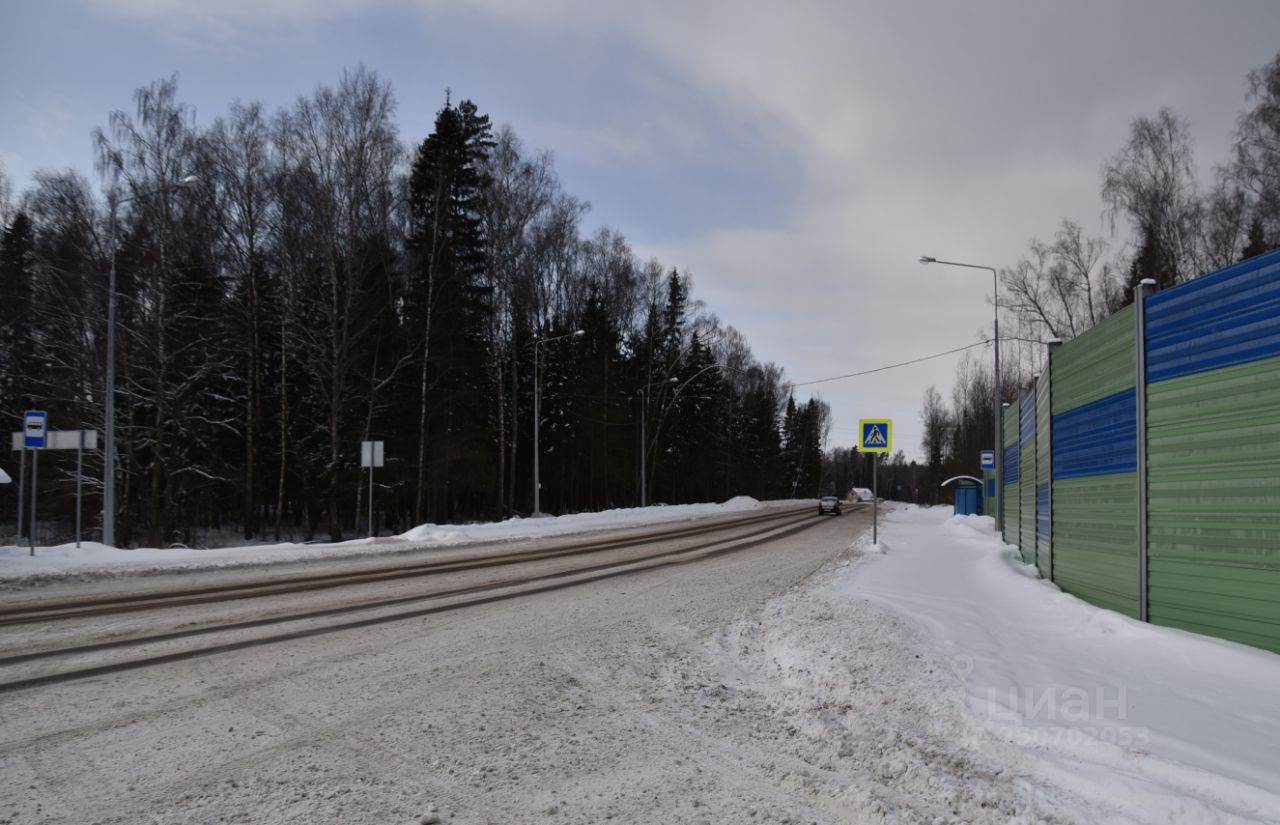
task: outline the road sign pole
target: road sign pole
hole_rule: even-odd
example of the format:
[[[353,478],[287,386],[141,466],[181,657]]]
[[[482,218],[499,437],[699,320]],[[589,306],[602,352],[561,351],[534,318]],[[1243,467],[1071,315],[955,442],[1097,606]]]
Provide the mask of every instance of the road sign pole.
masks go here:
[[[76,490],[76,547],[80,548],[81,544],[82,506],[83,457],[85,437],[85,431],[81,429],[78,436]]]
[[[34,556],[34,545],[37,522],[38,455],[40,450],[47,446],[48,424],[46,411],[28,410],[23,413],[23,430],[21,436],[23,449],[33,449],[32,466],[32,480],[29,540],[32,556]]]
[[[26,455],[27,451],[24,445],[20,452],[20,469],[18,503],[18,509],[16,525],[16,534],[14,542],[15,546],[19,546],[23,527],[24,519],[25,487],[25,475]]]
[[[35,528],[38,522],[37,511],[37,468],[39,452],[46,450],[77,450],[76,483],[75,525],[76,546],[80,547],[82,543],[83,511],[83,457],[85,449],[94,450],[98,445],[98,434],[96,430],[51,431],[47,429],[47,415],[41,411],[27,411],[24,415],[23,432],[12,433],[12,449],[20,452],[20,461],[16,536],[14,542],[15,546],[19,544],[23,535],[24,524],[29,527],[28,538],[34,555]],[[28,451],[32,452],[31,511],[29,517],[26,512],[26,459]]]
[[[34,544],[37,525],[37,494],[38,472],[38,460],[39,450],[33,450],[32,471],[31,507],[29,537],[30,555],[34,558]]]
[[[873,544],[878,544],[878,463],[880,454],[892,452],[892,421],[888,419],[859,419],[859,450],[872,456],[873,464]]]
[[[361,467],[369,468],[368,495],[368,534],[370,538],[375,537],[374,503],[373,499],[374,483],[373,472],[375,467],[384,466],[384,441],[363,441],[361,447]]]

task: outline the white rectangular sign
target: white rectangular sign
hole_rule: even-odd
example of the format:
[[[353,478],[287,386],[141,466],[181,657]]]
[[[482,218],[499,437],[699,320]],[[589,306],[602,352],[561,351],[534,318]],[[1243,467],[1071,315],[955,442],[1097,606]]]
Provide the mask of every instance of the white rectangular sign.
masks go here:
[[[361,462],[361,467],[373,467],[375,468],[384,466],[384,441],[362,441]]]
[[[87,450],[98,448],[98,434],[96,430],[83,431],[79,430],[69,431],[51,431],[49,434],[48,449],[65,449],[72,450],[81,448],[80,436],[83,432],[83,448]]]
[[[73,450],[81,448],[80,433],[84,433],[83,449],[94,450],[98,448],[98,432],[94,430],[83,431],[77,430],[70,431],[47,431],[44,449],[54,449]],[[12,448],[14,451],[24,449],[25,437],[24,433],[12,433]]]

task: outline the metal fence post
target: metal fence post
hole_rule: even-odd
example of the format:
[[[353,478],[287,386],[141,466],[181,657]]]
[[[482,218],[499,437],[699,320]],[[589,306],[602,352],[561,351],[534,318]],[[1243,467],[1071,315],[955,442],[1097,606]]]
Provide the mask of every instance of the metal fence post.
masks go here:
[[[1146,420],[1145,307],[1145,299],[1154,292],[1156,283],[1153,279],[1143,279],[1134,289],[1136,328],[1136,378],[1135,389],[1136,407],[1137,473],[1138,591],[1138,619],[1144,622],[1149,621],[1148,608],[1148,546],[1147,523],[1147,465]]]

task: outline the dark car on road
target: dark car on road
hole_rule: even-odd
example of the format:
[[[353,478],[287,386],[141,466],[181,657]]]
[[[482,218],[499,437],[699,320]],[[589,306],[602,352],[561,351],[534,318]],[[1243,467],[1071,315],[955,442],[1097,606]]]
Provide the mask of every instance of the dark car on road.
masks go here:
[[[819,499],[818,512],[819,515],[829,514],[838,515],[842,515],[842,503],[840,499],[835,496],[825,496]]]

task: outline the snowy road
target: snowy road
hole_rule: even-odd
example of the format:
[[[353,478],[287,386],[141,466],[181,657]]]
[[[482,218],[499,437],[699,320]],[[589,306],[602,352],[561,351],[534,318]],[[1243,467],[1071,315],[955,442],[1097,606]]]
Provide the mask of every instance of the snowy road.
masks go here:
[[[649,808],[648,789],[681,795],[695,756],[680,739],[685,722],[675,718],[644,732],[665,715],[647,710],[665,694],[684,700],[671,684],[670,660],[688,655],[688,646],[796,583],[846,547],[867,519],[853,513],[838,519],[814,519],[814,528],[780,542],[702,561],[437,615],[7,695],[0,748],[0,817],[15,822],[181,822],[238,821],[405,822],[436,803],[449,821],[513,821],[568,802],[576,821],[601,821],[611,812],[626,822]],[[585,786],[615,789],[604,796],[583,795]]]
[[[198,576],[176,575],[31,588],[0,607],[0,694],[174,661],[425,616],[450,610],[578,586],[585,583],[734,552],[812,527],[816,518],[810,506],[792,506],[686,523],[529,544],[477,547],[444,555],[436,550],[369,557],[336,565],[285,565],[285,569],[209,570]]]
[[[123,823],[693,822],[860,823],[1231,823],[1280,821],[1280,784],[1265,761],[1277,754],[1274,685],[1280,682],[1280,657],[1135,623],[1077,602],[1019,573],[982,528],[927,511],[892,513],[876,552],[866,552],[867,513],[817,520],[805,531],[738,552],[486,604],[0,696],[0,822]],[[1143,742],[1057,741],[1062,727],[1038,693],[1029,707],[993,708],[987,700],[1040,679],[1057,687],[1130,685],[1129,701],[1101,696],[1116,727]],[[1066,621],[1080,642],[1054,657],[1039,641]],[[1218,704],[1199,661],[1224,675]]]

